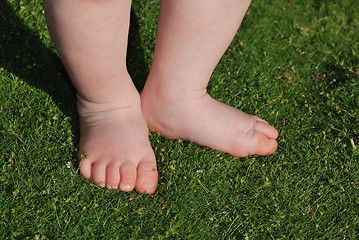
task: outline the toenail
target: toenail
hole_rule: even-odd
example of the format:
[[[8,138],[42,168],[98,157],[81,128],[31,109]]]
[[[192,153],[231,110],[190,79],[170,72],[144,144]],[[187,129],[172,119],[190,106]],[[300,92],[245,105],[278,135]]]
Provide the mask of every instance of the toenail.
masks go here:
[[[151,182],[146,182],[142,184],[142,186],[145,190],[149,190],[150,191],[156,188],[157,187],[157,183]]]
[[[118,186],[107,186],[107,188],[111,190],[115,190],[118,189]]]
[[[104,188],[105,186],[105,184],[101,183],[99,184],[97,185]]]
[[[121,184],[120,187],[121,190],[126,191],[131,191],[132,189],[132,187],[130,185],[126,184]]]

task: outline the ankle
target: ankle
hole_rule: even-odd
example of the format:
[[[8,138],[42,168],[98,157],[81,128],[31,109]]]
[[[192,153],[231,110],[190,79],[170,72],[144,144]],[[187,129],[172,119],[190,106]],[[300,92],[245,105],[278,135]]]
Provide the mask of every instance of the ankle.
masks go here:
[[[168,81],[157,76],[152,76],[150,75],[141,94],[141,99],[142,103],[149,101],[160,101],[161,104],[170,103],[190,101],[207,95],[207,91],[205,87],[196,87],[189,84],[184,84],[180,82],[180,80],[174,83],[173,79],[168,79]]]
[[[137,93],[130,97],[123,97],[119,100],[115,99],[113,101],[99,102],[89,100],[83,97],[79,94],[77,94],[77,104],[78,112],[80,117],[86,117],[86,116],[98,113],[103,113],[103,114],[110,111],[119,110],[133,111],[136,112],[140,111],[141,102],[139,94]]]

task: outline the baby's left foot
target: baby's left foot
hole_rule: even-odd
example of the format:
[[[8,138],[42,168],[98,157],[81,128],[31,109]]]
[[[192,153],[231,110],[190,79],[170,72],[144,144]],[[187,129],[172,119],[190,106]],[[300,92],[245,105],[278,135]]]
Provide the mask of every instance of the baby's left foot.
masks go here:
[[[276,139],[278,136],[276,129],[265,121],[255,116],[249,115],[241,111],[213,99],[207,94],[175,94],[159,95],[157,89],[146,86],[141,95],[144,118],[154,131],[158,131],[163,136],[172,139],[185,139],[213,149],[228,153],[233,156],[242,157],[255,154],[260,155],[268,155],[274,153],[277,148],[277,144]]]

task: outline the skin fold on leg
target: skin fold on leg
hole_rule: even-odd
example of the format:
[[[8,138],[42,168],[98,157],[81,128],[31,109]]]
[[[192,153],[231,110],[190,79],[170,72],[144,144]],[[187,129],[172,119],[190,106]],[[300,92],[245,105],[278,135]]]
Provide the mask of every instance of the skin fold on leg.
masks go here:
[[[258,117],[246,114],[241,111],[217,101],[208,95],[206,89],[212,72],[232,40],[250,4],[250,0],[161,0],[157,37],[153,65],[144,89],[141,93],[142,109],[146,121],[154,131],[158,131],[163,136],[169,138],[179,138],[191,141],[236,156],[242,157],[253,154],[266,155],[274,153],[277,147],[276,139],[278,134],[274,127]]]

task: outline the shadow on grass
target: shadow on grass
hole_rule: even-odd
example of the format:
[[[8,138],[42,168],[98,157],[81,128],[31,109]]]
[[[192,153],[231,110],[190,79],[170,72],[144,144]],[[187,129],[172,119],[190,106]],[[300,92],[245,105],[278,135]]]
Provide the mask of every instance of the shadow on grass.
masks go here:
[[[1,20],[0,31],[2,35],[0,38],[0,66],[12,73],[18,76],[29,84],[49,94],[63,113],[68,116],[72,117],[76,116],[76,97],[75,92],[58,56],[50,49],[45,46],[41,41],[37,33],[27,27],[24,23],[16,14],[6,0],[0,0],[0,22]]]
[[[1,67],[16,75],[31,85],[49,94],[58,107],[65,115],[77,120],[73,122],[73,129],[78,133],[78,121],[76,107],[76,92],[58,56],[50,49],[42,43],[37,33],[26,26],[6,0],[0,0],[0,67]],[[131,11],[131,22],[127,62],[130,73],[138,90],[142,89],[148,73],[145,67],[144,55],[143,51],[140,47],[140,39],[138,31],[138,22],[135,14]]]

